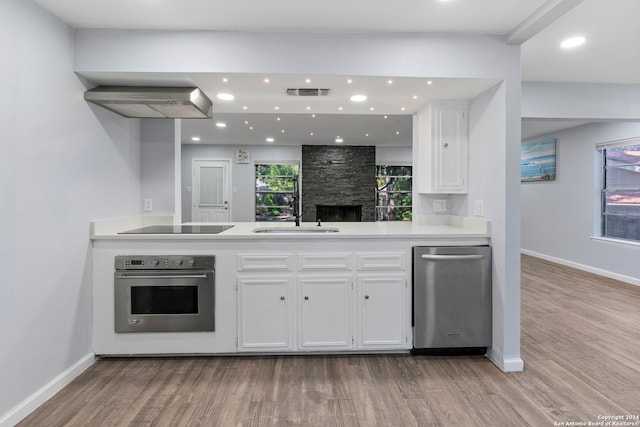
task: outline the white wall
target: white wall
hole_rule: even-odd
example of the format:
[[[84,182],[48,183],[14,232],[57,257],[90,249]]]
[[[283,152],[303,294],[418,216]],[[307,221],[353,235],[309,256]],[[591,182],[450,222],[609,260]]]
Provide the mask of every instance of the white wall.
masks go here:
[[[144,199],[152,199],[152,214],[174,213],[174,186],[175,180],[174,167],[175,157],[174,153],[175,141],[175,120],[159,119],[143,119],[141,125],[141,191],[140,210]]]
[[[137,213],[140,188],[139,121],[125,120],[105,110],[90,108],[83,99],[84,87],[73,72],[74,31],[28,0],[3,0],[0,4],[0,43],[2,47],[2,65],[0,69],[0,145],[0,393],[0,425],[3,418],[10,424],[9,412],[39,389],[76,363],[91,357],[91,273],[89,223],[92,219]]]
[[[412,165],[412,146],[401,146],[397,147],[391,146],[376,146],[375,154],[376,164],[379,165],[383,164],[394,165]]]
[[[541,82],[523,82],[522,87],[522,118],[547,119],[556,119],[565,120],[569,119],[588,120],[612,120],[616,119],[637,120],[640,116],[640,85],[624,84],[557,83]]]
[[[599,171],[596,166],[595,144],[640,136],[640,122],[610,122],[589,124],[537,138],[556,137],[557,175],[556,181],[522,183],[522,249],[544,257],[610,276],[616,277],[640,284],[640,269],[637,264],[640,257],[640,246],[623,245],[593,241],[590,238],[598,228],[599,196]]]

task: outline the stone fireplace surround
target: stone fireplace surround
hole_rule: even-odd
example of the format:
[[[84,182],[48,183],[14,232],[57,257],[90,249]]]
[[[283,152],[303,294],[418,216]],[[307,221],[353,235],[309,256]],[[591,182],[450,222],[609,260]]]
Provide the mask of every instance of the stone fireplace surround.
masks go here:
[[[361,221],[375,221],[375,146],[328,146],[302,145],[301,189],[302,211],[302,221],[313,222],[317,220],[316,205],[343,206],[353,206],[361,205]],[[319,218],[323,221],[330,221],[324,218]]]

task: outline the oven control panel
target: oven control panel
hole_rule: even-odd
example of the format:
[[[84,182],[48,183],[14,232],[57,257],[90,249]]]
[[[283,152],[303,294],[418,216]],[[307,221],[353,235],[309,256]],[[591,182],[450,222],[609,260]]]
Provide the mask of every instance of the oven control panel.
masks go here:
[[[138,256],[133,255],[115,256],[115,270],[171,270],[198,269],[213,270],[215,266],[215,256],[199,255],[142,255]]]

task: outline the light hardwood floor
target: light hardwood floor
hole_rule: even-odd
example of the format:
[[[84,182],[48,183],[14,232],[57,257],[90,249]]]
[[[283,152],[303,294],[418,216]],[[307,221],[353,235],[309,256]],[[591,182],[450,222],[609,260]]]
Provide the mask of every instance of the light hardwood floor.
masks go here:
[[[284,426],[292,425],[347,426],[552,426],[568,422],[599,422],[599,416],[640,415],[640,288],[530,257],[524,256],[522,264],[522,356],[525,362],[525,372],[504,374],[483,356],[445,357],[399,355],[343,356],[206,357],[107,359],[100,360],[64,389],[21,422],[20,426]],[[623,421],[640,424],[638,419]]]

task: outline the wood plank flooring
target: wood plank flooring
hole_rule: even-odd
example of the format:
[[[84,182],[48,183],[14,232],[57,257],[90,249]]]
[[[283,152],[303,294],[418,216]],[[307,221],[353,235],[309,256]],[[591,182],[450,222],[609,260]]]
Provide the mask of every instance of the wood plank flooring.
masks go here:
[[[218,357],[102,359],[21,422],[19,426],[423,426],[553,426],[562,423],[599,422],[598,415],[640,415],[640,288],[527,256],[522,257],[522,356],[525,362],[525,372],[504,374],[483,356],[445,357],[398,355]]]

